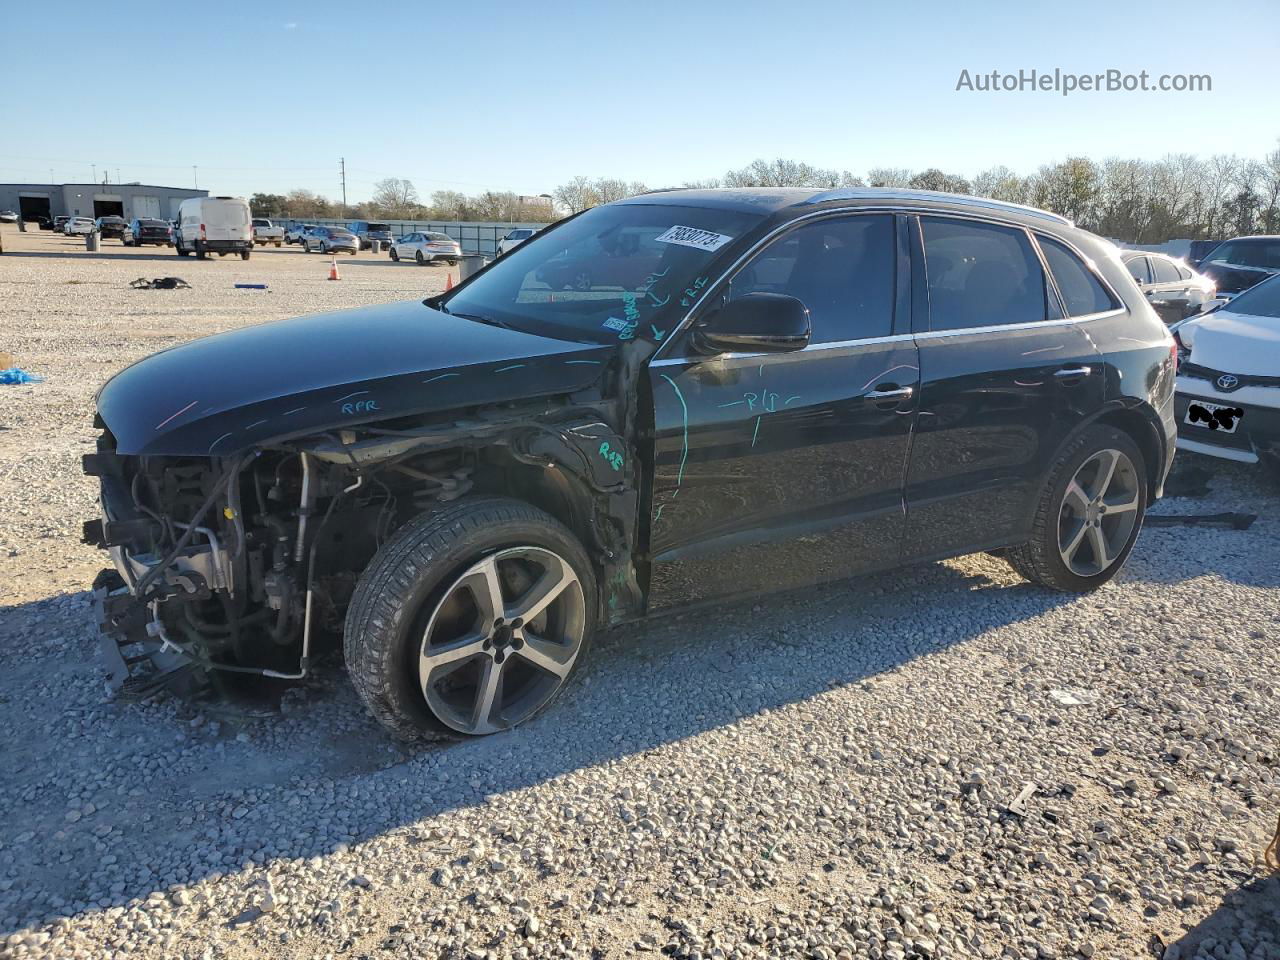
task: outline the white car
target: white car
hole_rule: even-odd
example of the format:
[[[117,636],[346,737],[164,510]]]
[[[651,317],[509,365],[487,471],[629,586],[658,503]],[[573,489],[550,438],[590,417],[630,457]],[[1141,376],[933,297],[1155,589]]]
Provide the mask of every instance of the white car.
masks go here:
[[[455,265],[463,254],[459,242],[445,234],[433,232],[419,232],[410,234],[396,241],[391,245],[390,256],[392,260],[413,259],[420,265],[442,260],[451,265]]]
[[[0,222],[15,223],[17,222],[19,216],[17,212],[10,210],[3,211],[0,211]]]
[[[537,232],[534,228],[517,228],[512,230],[498,242],[497,249],[497,254],[501,256],[531,237]]]
[[[1280,471],[1280,275],[1235,296],[1228,305],[1175,325],[1174,334],[1180,356],[1176,385],[1176,413],[1178,420],[1178,449],[1248,463],[1266,462]]]
[[[72,217],[67,220],[63,227],[63,233],[68,236],[79,235],[86,235],[92,232],[96,227],[95,219],[84,217]]]
[[[1147,299],[1166,323],[1171,324],[1203,311],[1213,304],[1216,293],[1214,282],[1196,271],[1183,261],[1165,254],[1136,250],[1124,250],[1121,255],[1122,260]]]

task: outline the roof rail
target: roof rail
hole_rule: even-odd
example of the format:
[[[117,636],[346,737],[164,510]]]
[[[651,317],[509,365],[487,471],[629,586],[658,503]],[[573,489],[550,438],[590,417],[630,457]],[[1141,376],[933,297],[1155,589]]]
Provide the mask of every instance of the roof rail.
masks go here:
[[[1074,227],[1073,221],[1060,215],[1033,207],[970,195],[924,190],[908,190],[893,188],[856,187],[831,190],[815,194],[803,203],[811,204],[840,200],[877,199],[944,202],[989,209],[1004,210],[1030,216],[1034,216]]]

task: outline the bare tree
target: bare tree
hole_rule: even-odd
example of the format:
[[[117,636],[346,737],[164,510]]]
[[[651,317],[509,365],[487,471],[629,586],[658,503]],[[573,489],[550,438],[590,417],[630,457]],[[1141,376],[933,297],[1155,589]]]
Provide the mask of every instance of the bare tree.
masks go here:
[[[1059,213],[1078,223],[1089,223],[1093,216],[1100,189],[1099,169],[1094,162],[1085,157],[1070,157],[1060,163],[1042,166],[1037,175],[1031,190],[1033,203],[1037,206]]]
[[[285,197],[284,208],[288,216],[295,218],[311,218],[335,216],[337,212],[334,204],[319,194],[305,189],[296,189],[289,192]]]
[[[375,192],[370,202],[380,215],[393,219],[405,219],[414,216],[420,204],[419,196],[412,182],[406,179],[394,178],[386,178],[375,183]]]
[[[1260,166],[1258,181],[1258,187],[1262,200],[1262,208],[1260,214],[1260,227],[1266,233],[1280,232],[1280,146],[1266,155]]]
[[[463,220],[466,209],[467,199],[461,192],[449,190],[442,190],[431,193],[431,215],[446,220]]]
[[[945,173],[937,168],[930,168],[910,178],[907,185],[914,189],[929,190],[962,194],[970,194],[972,185],[963,177]]]
[[[868,171],[866,179],[868,184],[873,187],[886,187],[903,188],[907,187],[913,175],[912,170],[905,168],[874,168]]]
[[[722,179],[725,187],[839,187],[842,174],[836,171],[812,167],[802,162],[780,158],[772,161],[758,159],[738,170],[729,170]]]
[[[598,200],[589,178],[580,175],[553,190],[552,195],[556,203],[565,208],[573,215],[597,204]]]
[[[972,194],[1002,201],[1025,204],[1029,201],[1029,184],[1027,178],[1022,177],[1003,165],[990,168],[977,175],[972,182]]]

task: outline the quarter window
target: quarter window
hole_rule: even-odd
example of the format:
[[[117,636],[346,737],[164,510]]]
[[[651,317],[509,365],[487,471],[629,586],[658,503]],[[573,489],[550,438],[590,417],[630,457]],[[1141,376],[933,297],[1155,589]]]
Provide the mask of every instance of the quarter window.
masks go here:
[[[1090,268],[1071,250],[1056,240],[1038,234],[1038,240],[1063,301],[1067,315],[1073,317],[1103,312],[1114,309],[1118,306]]]
[[[1192,279],[1192,273],[1190,269],[1179,264],[1176,267],[1180,280],[1188,280]]]
[[[996,225],[922,216],[921,223],[923,232],[930,305],[931,330],[963,329],[1047,320],[1047,298],[1044,272],[1024,230]]]
[[[1150,260],[1155,283],[1169,283],[1179,281],[1178,271],[1172,262],[1160,257],[1151,257]]]
[[[887,215],[862,215],[817,221],[797,228],[771,242],[734,276],[727,291],[729,300],[751,293],[768,292],[797,297],[810,311],[814,343],[827,343],[887,336],[892,332],[895,283],[894,217]]]

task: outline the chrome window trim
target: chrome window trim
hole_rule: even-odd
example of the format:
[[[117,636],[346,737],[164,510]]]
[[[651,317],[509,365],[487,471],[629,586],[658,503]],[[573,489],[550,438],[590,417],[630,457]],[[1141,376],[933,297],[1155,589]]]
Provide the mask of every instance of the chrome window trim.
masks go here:
[[[1117,309],[1093,314],[1042,321],[1031,321],[1012,324],[996,324],[979,327],[922,332],[914,335],[916,340],[931,339],[979,334],[988,334],[997,332],[1044,328],[1073,325],[1119,315],[1126,312],[1124,308]]]
[[[808,221],[845,214],[858,213],[873,214],[877,213],[927,215],[938,215],[989,223],[1012,229],[1028,229],[1025,224],[1012,223],[994,214],[986,214],[981,210],[944,210],[934,207],[908,204],[896,205],[874,205],[860,204],[853,206],[828,208],[790,219],[774,228],[757,241],[719,274],[676,324],[668,337],[664,339],[650,359],[649,366],[666,357],[671,345],[685,332],[692,318],[731,274],[779,235]],[[1065,243],[1088,263],[1092,258],[1084,258],[1076,247],[1059,237],[1054,238]],[[1061,225],[1075,227],[1070,221],[1062,220]],[[1060,321],[1035,321],[1031,323],[1056,323]],[[1013,325],[1002,325],[1006,329]],[[1083,318],[1069,318],[1077,321]],[[1115,292],[1107,283],[1107,288]]]
[[[1103,315],[1110,315],[1116,312],[1122,312],[1127,309],[1126,302],[1108,280],[1097,268],[1096,261],[1087,255],[1074,244],[1063,238],[1050,235],[1045,235],[1050,239],[1063,245],[1076,256],[1093,275],[1114,302],[1120,305],[1112,310],[1083,316],[1093,318]],[[1045,259],[1045,267],[1047,275],[1052,278],[1056,288],[1056,277],[1054,279]],[[1038,249],[1039,246],[1039,235],[1032,231]],[[1061,304],[1065,315],[1066,311],[1065,298],[1061,298]]]
[[[914,339],[914,334],[907,333],[880,337],[812,344],[798,350],[781,352],[739,352],[689,357],[672,357],[650,360],[649,367],[664,367],[674,365],[704,362],[709,360],[742,359],[755,359],[774,356],[791,356],[835,350],[846,350],[860,347],[910,341]]]

